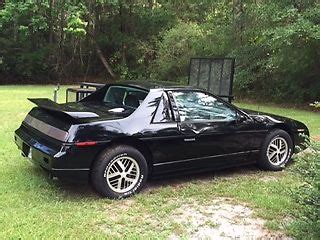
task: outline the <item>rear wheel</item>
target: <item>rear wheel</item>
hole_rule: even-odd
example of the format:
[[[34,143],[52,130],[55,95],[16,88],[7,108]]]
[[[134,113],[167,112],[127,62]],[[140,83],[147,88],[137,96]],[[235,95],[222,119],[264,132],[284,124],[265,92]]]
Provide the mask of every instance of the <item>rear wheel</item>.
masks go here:
[[[285,167],[286,163],[291,159],[293,152],[293,143],[290,135],[286,132],[280,129],[276,129],[268,134],[262,146],[261,151],[260,159],[258,161],[258,165],[262,168],[268,170],[276,171],[281,170]]]
[[[143,155],[136,149],[130,146],[120,145],[104,151],[97,159],[93,167],[91,175],[92,183],[95,189],[103,196],[115,199],[116,198],[124,198],[132,195],[140,191],[145,184],[147,178],[148,170],[146,161]]]

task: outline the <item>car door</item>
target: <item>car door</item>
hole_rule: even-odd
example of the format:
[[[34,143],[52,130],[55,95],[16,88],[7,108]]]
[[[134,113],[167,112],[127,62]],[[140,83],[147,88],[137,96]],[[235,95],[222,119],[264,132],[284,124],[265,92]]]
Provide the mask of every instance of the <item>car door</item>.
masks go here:
[[[163,92],[160,96],[155,99],[150,105],[158,105],[152,114],[153,116],[150,123],[146,129],[140,133],[144,136],[140,138],[147,146],[150,151],[150,155],[152,155],[152,161],[153,165],[152,174],[156,175],[160,173],[167,172],[175,171],[171,164],[176,161],[181,159],[180,154],[183,148],[181,139],[181,135],[179,130],[178,125],[173,116],[173,112],[170,106],[167,93]]]
[[[248,155],[254,151],[259,151],[256,149],[252,149],[251,141],[256,133],[252,128],[254,125],[250,117],[239,111],[231,105],[206,92],[191,90],[176,90],[169,93],[178,124],[181,137],[180,144],[176,145],[181,147],[179,161],[175,162],[181,166],[178,167],[183,169],[192,168],[199,168],[224,167],[228,165],[240,165],[249,161]]]

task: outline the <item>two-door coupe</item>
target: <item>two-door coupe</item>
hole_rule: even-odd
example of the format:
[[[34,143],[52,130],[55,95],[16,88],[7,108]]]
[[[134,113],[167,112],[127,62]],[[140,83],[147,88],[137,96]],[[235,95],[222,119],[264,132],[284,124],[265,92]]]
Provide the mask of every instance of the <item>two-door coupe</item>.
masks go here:
[[[290,159],[296,146],[303,148],[304,139],[300,134],[309,135],[309,131],[303,123],[283,117],[240,109],[216,96],[198,88],[175,86],[164,86],[159,84],[126,82],[122,84],[108,84],[79,102],[74,103],[58,104],[47,99],[30,99],[36,106],[28,114],[15,134],[15,141],[23,155],[58,178],[70,178],[76,180],[90,179],[94,187],[101,195],[111,198],[121,198],[129,196],[141,190],[150,176],[154,176],[210,170],[255,163],[265,170],[281,170]]]

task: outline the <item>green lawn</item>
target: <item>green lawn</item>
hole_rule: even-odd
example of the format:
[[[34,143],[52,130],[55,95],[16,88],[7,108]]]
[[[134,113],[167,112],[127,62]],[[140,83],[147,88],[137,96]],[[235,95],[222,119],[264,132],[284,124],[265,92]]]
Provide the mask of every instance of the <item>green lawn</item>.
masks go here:
[[[256,215],[268,220],[266,225],[271,229],[282,229],[286,227],[284,219],[289,216],[297,207],[291,198],[289,189],[297,184],[297,179],[290,171],[274,172],[264,172],[252,167],[230,170],[221,172],[216,176],[212,173],[183,177],[178,180],[152,181],[147,190],[129,199],[118,201],[103,199],[96,195],[89,186],[69,184],[49,180],[43,172],[35,167],[22,157],[13,142],[13,132],[19,125],[32,105],[26,98],[31,97],[52,97],[53,86],[0,86],[0,147],[0,239],[69,238],[118,238],[123,237],[130,238],[167,238],[171,233],[182,234],[186,226],[182,226],[173,221],[171,215],[177,207],[186,202],[198,202],[202,204],[206,204],[216,197],[230,197],[239,202],[244,202],[255,209]],[[312,134],[320,135],[320,114],[312,113],[298,110],[260,106],[260,110],[277,113],[303,121],[309,126]],[[257,109],[256,105],[237,104],[248,108]],[[65,100],[62,95],[60,101]]]

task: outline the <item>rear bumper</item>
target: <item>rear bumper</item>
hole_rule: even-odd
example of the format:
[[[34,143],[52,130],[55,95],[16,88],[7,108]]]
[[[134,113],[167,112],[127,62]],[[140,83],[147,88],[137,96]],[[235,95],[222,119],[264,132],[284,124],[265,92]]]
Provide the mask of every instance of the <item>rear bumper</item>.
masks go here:
[[[75,153],[75,152],[72,146],[66,146],[62,144],[48,147],[51,144],[45,144],[45,145],[36,139],[30,136],[30,134],[21,127],[16,130],[14,138],[16,144],[21,151],[22,155],[35,164],[39,166],[54,176],[60,179],[65,179],[79,181],[86,181],[89,179],[90,171],[90,165],[88,161],[83,161],[83,159],[79,158],[79,153]],[[32,149],[32,156],[28,157],[30,149]]]

